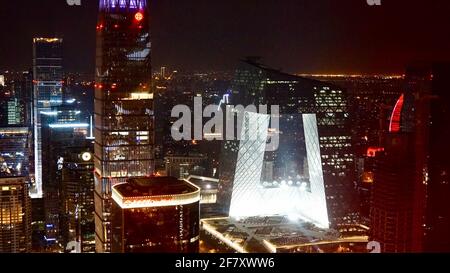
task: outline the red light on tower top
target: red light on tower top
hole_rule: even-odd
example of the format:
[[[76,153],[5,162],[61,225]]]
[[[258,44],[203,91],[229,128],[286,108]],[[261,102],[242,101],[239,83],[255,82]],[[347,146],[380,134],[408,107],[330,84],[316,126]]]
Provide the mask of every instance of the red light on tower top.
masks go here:
[[[139,12],[137,12],[134,17],[135,17],[135,20],[139,22],[143,20],[144,18],[144,17],[143,13]]]

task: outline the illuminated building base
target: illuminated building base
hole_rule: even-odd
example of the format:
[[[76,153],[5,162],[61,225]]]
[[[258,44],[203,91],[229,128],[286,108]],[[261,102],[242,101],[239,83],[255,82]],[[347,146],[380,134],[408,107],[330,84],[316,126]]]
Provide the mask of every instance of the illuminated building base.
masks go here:
[[[235,218],[268,215],[285,215],[293,219],[302,219],[310,222],[322,228],[329,228],[329,222],[325,192],[317,123],[315,114],[306,114],[302,116],[307,156],[310,185],[309,189],[302,187],[289,187],[288,185],[272,188],[263,187],[261,181],[270,116],[268,115],[246,112],[244,120],[234,182],[230,211],[230,216]],[[248,138],[244,135],[257,137]]]
[[[218,253],[234,251],[238,253],[350,253],[367,253],[368,236],[358,235],[346,236],[335,230],[331,229],[323,229],[302,220],[292,220],[284,216],[266,216],[264,217],[252,217],[236,219],[230,218],[214,218],[201,220],[205,238],[213,238],[212,242],[217,241],[221,243],[205,245],[201,253]]]

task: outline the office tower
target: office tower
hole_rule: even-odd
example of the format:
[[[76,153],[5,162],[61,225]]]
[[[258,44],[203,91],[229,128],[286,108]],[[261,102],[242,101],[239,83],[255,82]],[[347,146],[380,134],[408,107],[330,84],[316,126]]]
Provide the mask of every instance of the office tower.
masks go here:
[[[423,205],[425,199],[424,184],[422,169],[418,168],[419,164],[423,161],[421,147],[417,141],[420,137],[419,123],[417,123],[417,110],[420,103],[419,97],[414,95],[412,91],[407,88],[407,92],[401,95],[394,107],[390,116],[387,135],[385,137],[384,149],[378,152],[374,161],[374,182],[372,192],[372,202],[370,215],[371,219],[371,239],[381,243],[381,252],[417,252],[422,251],[422,245],[424,230],[423,208],[416,207],[418,204]]]
[[[432,252],[450,252],[450,207],[449,203],[450,189],[450,160],[448,156],[448,151],[450,151],[450,130],[449,126],[450,122],[450,95],[448,90],[450,75],[450,63],[434,64],[431,73],[432,77],[430,106],[429,137],[429,161],[428,176],[429,178],[427,190],[428,195],[427,210],[427,235],[426,250]]]
[[[30,194],[32,198],[43,198],[42,186],[43,182],[42,173],[42,127],[46,125],[41,122],[41,112],[48,111],[53,107],[61,105],[63,101],[63,87],[62,54],[62,39],[58,38],[33,38],[33,81],[34,85],[33,104],[34,143],[34,180],[30,189]]]
[[[90,253],[95,252],[94,192],[94,177],[93,172],[94,168],[93,145],[90,141],[80,141],[76,146],[68,147],[63,155],[64,161],[62,168],[61,179],[61,204],[62,222],[61,226],[64,245],[75,243],[80,253]]]
[[[25,72],[21,73],[9,73],[7,78],[4,78],[4,83],[0,88],[0,126],[6,127],[11,126],[30,126],[31,122],[32,92],[32,77],[30,72]]]
[[[0,176],[0,253],[27,253],[31,251],[31,210],[27,184],[24,177],[15,177],[1,178]]]
[[[195,185],[201,189],[200,212],[200,219],[212,218],[220,216],[223,216],[220,209],[217,204],[217,200],[219,185],[219,179],[208,177],[192,175],[185,180]]]
[[[52,107],[50,111],[46,112],[41,112],[41,122],[46,125],[42,129],[42,173],[43,181],[46,233],[46,246],[50,248],[58,248],[58,242],[65,246],[69,237],[69,228],[67,214],[75,214],[75,209],[71,207],[67,207],[64,202],[69,201],[61,197],[66,197],[64,191],[63,174],[66,168],[74,167],[65,159],[73,156],[70,152],[76,147],[87,150],[91,149],[91,142],[86,139],[89,131],[88,117],[74,105],[64,105],[56,107]],[[83,181],[84,177],[80,177],[72,183],[89,183],[89,181]],[[93,167],[87,172],[93,172]]]
[[[96,236],[97,252],[110,252],[110,239],[111,187],[118,183],[125,182],[130,178],[150,176],[154,172],[153,97],[151,90],[151,46],[149,28],[149,12],[146,0],[100,0],[99,15],[97,29],[97,56],[95,102],[95,162],[96,182],[95,193],[96,215]]]
[[[81,147],[88,150],[90,142],[86,140],[89,130],[88,117],[74,105],[61,105],[63,106],[53,107],[47,112],[41,111],[41,120],[46,126],[42,128],[42,164],[43,170],[42,174],[43,180],[44,200],[46,232],[46,245],[50,248],[57,248],[59,244],[64,245],[68,243],[63,240],[67,237],[61,225],[65,223],[64,216],[65,209],[61,210],[63,201],[62,197],[63,189],[62,176],[64,169],[67,165],[65,161],[67,156],[71,156],[67,152],[74,147]]]
[[[28,127],[0,127],[0,177],[8,177],[15,176],[24,177],[28,180],[28,176],[30,171],[29,160],[31,150],[30,145],[30,133]]]
[[[399,133],[387,137],[385,151],[377,158],[374,169],[375,174],[372,195],[371,218],[371,239],[381,243],[381,251],[390,253],[395,252],[413,252],[413,241],[420,239],[414,237],[413,228],[413,218],[415,171],[414,150],[414,140],[413,135]],[[421,238],[424,235],[418,234]]]
[[[287,115],[292,114],[316,114],[320,147],[328,209],[331,223],[335,225],[343,221],[345,217],[353,211],[354,175],[354,162],[351,141],[351,133],[349,129],[350,124],[347,100],[345,91],[335,85],[301,77],[287,74],[260,64],[257,58],[249,58],[242,62],[236,71],[231,93],[229,97],[230,104],[235,105],[279,105],[281,114]],[[221,191],[230,195],[235,173],[239,144],[232,141],[225,141],[223,150],[220,171]],[[228,202],[227,197],[220,194],[220,202]]]
[[[113,187],[112,192],[113,203],[112,208],[112,252],[119,253],[137,253],[141,252],[154,253],[199,253],[199,229],[200,189],[193,184],[184,180],[180,180],[170,177],[151,177],[147,178],[130,179],[127,183],[119,184]]]
[[[187,179],[190,175],[205,176],[208,168],[208,159],[205,155],[199,154],[190,154],[186,155],[169,155],[165,157],[166,171],[166,175],[180,179]]]
[[[422,252],[424,247],[426,186],[428,182],[427,168],[428,108],[430,77],[429,70],[420,68],[408,68],[405,79],[404,88],[405,92],[398,99],[387,118],[388,122],[381,122],[386,132],[382,139],[382,148],[375,152],[373,165],[374,179],[372,193],[370,214],[371,228],[371,239],[380,242],[382,252]]]
[[[244,118],[234,181],[230,209],[230,217],[238,218],[268,215],[284,215],[294,219],[302,219],[323,228],[329,228],[329,221],[325,190],[316,116],[315,114],[279,114],[279,126],[269,127],[271,115],[250,112],[246,112]],[[278,148],[271,150],[266,143],[275,141],[273,137],[278,138]]]

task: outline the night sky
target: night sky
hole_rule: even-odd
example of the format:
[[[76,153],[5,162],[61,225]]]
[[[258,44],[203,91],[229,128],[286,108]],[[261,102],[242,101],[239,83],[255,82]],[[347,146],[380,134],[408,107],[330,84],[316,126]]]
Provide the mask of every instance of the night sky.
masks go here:
[[[450,0],[382,0],[382,7],[369,7],[365,0],[151,0],[151,26],[153,41],[153,65],[155,69],[163,65],[183,71],[231,70],[240,58],[251,55],[263,56],[267,64],[294,73],[401,73],[409,62],[419,60],[450,60]],[[95,63],[95,35],[97,0],[82,0],[82,7],[69,7],[64,0],[0,0],[0,70],[11,69],[25,69],[31,66],[31,42],[33,36],[62,36],[65,41],[65,68],[71,72],[93,72]]]

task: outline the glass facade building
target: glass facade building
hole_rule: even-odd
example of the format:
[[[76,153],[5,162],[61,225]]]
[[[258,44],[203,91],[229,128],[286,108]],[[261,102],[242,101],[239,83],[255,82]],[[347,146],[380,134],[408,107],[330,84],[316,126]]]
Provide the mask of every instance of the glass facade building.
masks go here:
[[[233,186],[230,210],[230,216],[236,218],[266,215],[288,215],[292,218],[303,219],[324,228],[329,228],[329,221],[325,195],[325,191],[316,118],[314,114],[296,115],[280,115],[280,128],[269,128],[270,115],[246,112],[244,118]],[[275,151],[268,149],[266,144],[269,139],[275,136],[279,139],[279,147]]]
[[[110,237],[111,189],[115,184],[123,182],[132,177],[145,177],[154,173],[154,138],[153,131],[154,124],[153,95],[151,91],[151,47],[149,27],[149,12],[146,0],[129,0],[125,1],[111,0],[101,0],[97,29],[97,53],[96,76],[95,105],[95,167],[96,179],[95,183],[96,229],[96,236],[97,252],[110,252]]]
[[[30,194],[32,198],[43,198],[42,182],[43,184],[42,171],[42,127],[46,125],[42,123],[41,112],[49,111],[53,107],[62,105],[63,101],[63,81],[62,58],[62,39],[58,38],[33,38],[33,82],[34,86],[33,103],[34,144],[34,179],[30,189]]]
[[[112,224],[112,252],[117,253],[199,253],[199,237],[200,189],[189,182],[170,177],[152,177],[141,179],[130,179],[128,183],[120,184],[113,187]]]
[[[4,85],[0,85],[0,127],[17,126],[30,126],[31,122],[32,90],[32,73],[28,72],[23,72],[19,73],[8,73],[8,77],[4,77]]]
[[[352,201],[356,193],[354,189],[354,162],[350,127],[349,108],[345,91],[337,86],[315,80],[284,73],[260,64],[257,59],[249,58],[241,63],[236,71],[229,100],[232,105],[241,105],[245,106],[252,105],[279,105],[281,115],[316,114],[321,157],[328,211],[331,224],[335,225],[343,221],[347,214],[353,211],[352,207],[358,205]],[[235,179],[237,158],[240,144],[235,141],[225,141],[222,154],[222,159],[220,172],[221,190],[220,199],[225,208],[229,201]],[[290,133],[295,133],[295,126],[288,126]],[[283,172],[275,169],[275,177]],[[275,158],[275,163],[283,158]],[[290,153],[281,154],[285,157]],[[290,141],[287,137],[286,141]]]
[[[68,223],[70,219],[75,213],[75,209],[66,202],[68,202],[66,188],[67,183],[63,180],[65,172],[72,167],[71,160],[73,156],[72,152],[77,148],[85,150],[93,149],[91,141],[87,140],[89,129],[88,116],[73,104],[53,107],[48,111],[41,111],[41,117],[42,123],[46,125],[42,129],[42,139],[41,148],[43,173],[42,171],[45,220],[45,237],[42,241],[46,247],[58,249],[57,241],[65,246],[71,238],[69,232],[70,227]],[[77,180],[73,180],[72,183],[82,184],[91,182],[93,187],[93,166],[88,171],[92,180],[84,181],[85,177],[79,176]]]
[[[30,143],[30,136],[28,128],[24,127],[10,127],[8,128],[4,127],[0,129],[0,177],[15,177],[19,176],[28,177],[30,170],[29,171]]]
[[[62,233],[63,241],[67,243],[72,242],[76,242],[80,247],[80,252],[85,253],[90,253],[95,252],[95,235],[94,206],[94,178],[93,171],[94,167],[93,146],[89,140],[85,142],[81,142],[76,146],[67,148],[64,157],[64,161],[61,176],[61,196],[63,201],[61,205],[61,212],[63,216],[62,227]]]

